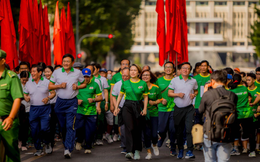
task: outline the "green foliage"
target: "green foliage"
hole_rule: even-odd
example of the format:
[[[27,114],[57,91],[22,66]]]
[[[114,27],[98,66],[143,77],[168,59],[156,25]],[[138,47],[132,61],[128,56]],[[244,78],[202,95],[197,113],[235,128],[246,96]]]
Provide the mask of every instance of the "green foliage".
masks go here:
[[[132,23],[135,17],[139,12],[141,0],[79,0],[79,37],[85,34],[96,34],[100,33],[105,34],[112,34],[116,37],[112,39],[104,38],[86,38],[82,41],[81,46],[82,50],[90,51],[91,56],[86,59],[87,64],[91,61],[99,61],[99,62],[105,58],[110,49],[116,57],[117,61],[130,56],[130,49],[133,43],[132,34],[131,27],[132,29]],[[59,0],[59,10],[63,7],[67,8],[67,3],[70,2],[70,5],[74,30],[75,34],[76,20],[76,1],[66,0]],[[42,0],[43,3],[48,4],[48,13],[55,14],[55,8],[56,0]],[[54,24],[52,19],[50,24]]]
[[[254,24],[255,25],[251,25],[251,29],[254,31],[250,33],[250,37],[253,45],[255,46],[255,50],[257,54],[258,57],[260,57],[260,23],[259,19],[255,21]],[[255,14],[257,14],[257,17],[260,17],[260,11],[255,5]]]

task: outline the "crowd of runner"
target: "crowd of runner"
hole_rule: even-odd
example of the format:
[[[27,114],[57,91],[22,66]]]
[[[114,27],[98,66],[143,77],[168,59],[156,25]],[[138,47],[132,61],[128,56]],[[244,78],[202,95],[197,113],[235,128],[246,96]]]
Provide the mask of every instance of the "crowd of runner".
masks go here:
[[[51,154],[56,141],[62,139],[64,147],[64,156],[69,159],[73,150],[80,150],[84,149],[84,153],[89,154],[94,145],[102,146],[104,141],[110,144],[117,141],[121,141],[122,154],[129,159],[140,159],[140,152],[144,146],[147,152],[145,159],[152,159],[152,155],[157,156],[166,138],[170,156],[175,156],[179,159],[186,158],[194,158],[193,149],[203,150],[204,144],[193,145],[191,131],[194,124],[204,124],[204,114],[199,111],[201,101],[204,91],[205,85],[211,81],[211,75],[214,71],[206,60],[197,63],[193,69],[189,61],[176,66],[171,62],[165,62],[164,67],[164,72],[155,72],[148,66],[141,67],[135,64],[131,64],[128,59],[122,59],[119,71],[108,70],[95,63],[84,66],[80,63],[75,62],[72,55],[66,54],[63,58],[63,64],[54,67],[40,63],[32,66],[27,62],[22,62],[15,70],[20,79],[24,95],[19,113],[20,126],[18,147],[23,151],[27,150],[29,145],[33,143],[36,150],[34,156],[40,156],[44,154]],[[260,151],[259,147],[260,141],[260,124],[258,118],[260,110],[258,106],[260,99],[260,66],[254,71],[247,73],[241,72],[239,68],[226,68],[222,70],[227,77],[226,89],[235,93],[238,97],[237,105],[238,119],[240,126],[240,130],[230,150],[231,155],[240,155],[240,145],[244,154],[249,154],[249,157],[255,157]],[[12,151],[18,150],[14,147]]]

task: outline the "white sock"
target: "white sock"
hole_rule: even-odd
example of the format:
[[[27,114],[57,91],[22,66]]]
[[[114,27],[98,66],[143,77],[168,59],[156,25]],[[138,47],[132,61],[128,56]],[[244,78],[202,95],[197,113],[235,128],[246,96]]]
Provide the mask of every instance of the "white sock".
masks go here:
[[[256,149],[259,149],[259,143],[256,144]]]

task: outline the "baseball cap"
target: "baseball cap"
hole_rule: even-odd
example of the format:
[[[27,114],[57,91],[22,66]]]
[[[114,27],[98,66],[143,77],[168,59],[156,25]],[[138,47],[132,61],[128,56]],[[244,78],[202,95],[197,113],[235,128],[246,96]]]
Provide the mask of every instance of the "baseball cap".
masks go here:
[[[103,72],[107,73],[107,69],[103,68],[102,67],[99,71],[99,72]]]
[[[84,68],[82,71],[83,76],[87,76],[90,77],[91,75],[91,70],[88,68]]]
[[[236,71],[240,73],[240,69],[238,68],[234,68],[234,71]]]
[[[0,58],[6,58],[6,52],[0,49]]]
[[[231,74],[227,74],[227,79],[232,80],[232,78],[233,78]]]
[[[83,65],[79,62],[75,62],[73,65],[74,68],[83,68]]]

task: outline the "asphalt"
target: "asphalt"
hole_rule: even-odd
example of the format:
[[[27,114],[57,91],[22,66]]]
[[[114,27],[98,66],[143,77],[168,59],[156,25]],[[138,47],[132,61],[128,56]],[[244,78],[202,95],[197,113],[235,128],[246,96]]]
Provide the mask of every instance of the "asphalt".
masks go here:
[[[57,142],[55,147],[53,153],[49,155],[45,155],[38,157],[33,156],[34,148],[29,148],[28,151],[22,152],[21,153],[21,158],[22,162],[62,162],[66,161],[71,162],[86,162],[84,161],[91,162],[120,162],[125,161],[129,162],[132,160],[127,160],[122,153],[121,155],[120,153],[122,149],[118,146],[120,146],[120,142],[115,142],[111,144],[107,144],[104,140],[104,145],[102,146],[96,146],[92,149],[92,153],[90,154],[84,154],[84,150],[78,151],[76,151],[76,150],[72,152],[72,158],[70,159],[65,159],[63,155],[63,150],[64,152],[63,146],[61,142]],[[178,159],[169,155],[170,154],[170,150],[164,144],[160,149],[160,155],[158,156],[153,156],[151,161],[165,162],[174,161],[191,161],[202,162],[204,161],[203,152],[201,151],[194,151],[194,153],[196,157],[195,159]],[[230,160],[230,162],[251,162],[260,161],[260,155],[258,154],[256,158],[250,158],[249,159],[248,154],[243,154],[239,156],[232,156]],[[145,161],[146,151],[144,148],[141,154],[141,160],[137,160],[140,161]]]

